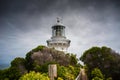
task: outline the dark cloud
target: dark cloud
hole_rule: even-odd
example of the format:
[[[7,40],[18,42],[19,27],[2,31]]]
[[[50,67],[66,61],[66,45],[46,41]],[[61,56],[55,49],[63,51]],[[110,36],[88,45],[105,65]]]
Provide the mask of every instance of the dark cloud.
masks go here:
[[[6,62],[10,62],[14,57],[19,56],[25,56],[25,53],[40,44],[46,45],[45,41],[51,37],[51,26],[55,24],[56,22],[56,17],[61,17],[63,23],[66,27],[66,34],[69,39],[71,39],[71,47],[69,48],[71,52],[76,53],[80,56],[82,52],[86,49],[95,45],[100,46],[107,45],[105,46],[113,47],[115,50],[120,51],[119,48],[120,43],[119,45],[120,38],[118,38],[118,37],[120,33],[120,1],[118,0],[0,0],[0,53],[1,51],[0,55],[0,61]],[[6,54],[10,54],[9,55],[5,61]]]
[[[113,16],[113,19],[116,15],[118,21],[120,19],[118,15],[119,15],[120,11],[119,10],[119,4],[120,2],[116,0],[1,0],[0,3],[0,23],[1,21],[0,25],[3,25],[0,27],[4,27],[5,24],[5,27],[7,22],[8,22],[13,25],[17,27],[17,28],[21,28],[23,30],[27,30],[28,28],[27,24],[31,23],[32,21],[32,24],[36,24],[37,21],[40,20],[41,17],[46,16],[50,16],[56,14],[58,14],[55,16],[63,16],[65,14],[69,14],[69,13],[77,11],[81,13],[85,14],[85,16],[87,16],[92,17],[89,19],[97,20],[102,21],[104,19],[105,22],[107,18],[108,19],[110,19],[105,17],[108,16]],[[39,18],[38,20],[35,18]]]
[[[63,10],[64,11],[69,8],[72,9],[79,9],[84,8],[84,9],[90,6],[92,6],[99,10],[101,10],[108,5],[115,5],[118,9],[120,2],[116,0],[1,0],[0,3],[1,4],[0,7],[1,14],[5,15],[6,13],[6,15],[11,14],[18,13],[18,14],[22,13],[33,14],[37,13],[41,13],[41,14],[45,12],[49,12],[49,11],[51,12],[52,10],[61,11],[61,14]]]
[[[47,10],[47,9],[51,4],[53,2],[49,1],[48,3],[48,0],[4,0],[2,1],[1,2],[1,12],[4,14],[8,14],[12,13],[10,14],[19,13],[17,14],[21,13],[25,13],[25,12],[29,14],[35,13],[36,11],[36,10],[41,12],[42,13]]]

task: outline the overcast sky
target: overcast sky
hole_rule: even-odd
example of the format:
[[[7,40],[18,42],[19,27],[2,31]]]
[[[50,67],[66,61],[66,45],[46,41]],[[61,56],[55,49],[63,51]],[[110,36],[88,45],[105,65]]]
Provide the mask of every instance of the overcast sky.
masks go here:
[[[109,47],[118,52],[120,52],[120,4],[119,0],[0,0],[0,64],[5,64],[5,63],[9,64],[11,60],[12,60],[16,57],[25,57],[26,53],[39,45],[46,45],[46,40],[50,38],[52,33],[51,32],[51,28],[55,23],[56,25],[56,18],[59,17],[63,20],[61,22],[65,27],[66,25],[66,37],[71,40],[71,45],[68,50],[68,52],[77,54],[77,57],[80,57],[83,52],[93,46],[105,46]]]

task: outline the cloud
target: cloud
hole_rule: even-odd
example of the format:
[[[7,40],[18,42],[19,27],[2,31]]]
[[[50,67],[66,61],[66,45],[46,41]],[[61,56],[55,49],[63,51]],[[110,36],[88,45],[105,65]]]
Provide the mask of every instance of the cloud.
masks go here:
[[[120,22],[119,24],[120,20],[119,12],[120,14],[119,7],[119,2],[117,3],[116,1],[108,0],[101,1],[99,0],[91,0],[93,1],[87,0],[73,0],[75,1],[69,0],[23,0],[25,1],[21,0],[20,1],[16,0],[11,0],[13,1],[3,1],[1,6],[6,8],[0,8],[1,13],[0,16],[0,53],[1,51],[0,56],[1,63],[10,63],[11,60],[18,56],[25,57],[26,53],[32,49],[39,45],[46,45],[46,40],[50,38],[52,34],[51,32],[51,28],[55,23],[56,25],[56,17],[61,17],[62,19],[61,23],[62,22],[66,27],[66,37],[71,40],[71,45],[69,49],[69,52],[77,54],[78,57],[80,57],[84,51],[88,49],[93,46],[104,46],[104,45],[112,48],[119,52],[120,44],[119,45],[120,38],[118,37],[120,33]]]

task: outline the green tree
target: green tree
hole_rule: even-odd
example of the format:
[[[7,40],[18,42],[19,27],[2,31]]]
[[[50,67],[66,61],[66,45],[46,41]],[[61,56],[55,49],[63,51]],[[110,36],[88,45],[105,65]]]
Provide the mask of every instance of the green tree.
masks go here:
[[[64,80],[60,77],[59,76],[57,80]]]
[[[10,67],[10,68],[2,70],[2,73],[0,75],[0,79],[3,80],[18,80],[21,75],[19,71],[20,70],[18,70],[14,67]]]
[[[79,73],[80,69],[79,71],[80,64],[78,64],[78,59],[77,59],[75,54],[65,54],[64,52],[55,50],[55,49],[48,48],[44,46],[39,46],[33,49],[29,52],[26,55],[25,59],[20,57],[15,58],[12,62],[11,60],[11,65],[8,69],[2,70],[0,72],[0,79],[5,80],[18,80],[22,75],[27,74],[25,75],[29,74],[30,71],[33,71],[43,73],[47,73],[48,71],[48,65],[51,64],[56,64],[60,65],[58,67],[58,78],[55,79],[62,80],[62,79],[65,80],[74,80]],[[30,73],[33,74],[35,73]]]
[[[101,71],[99,70],[101,69],[96,68],[94,69],[93,69],[92,73],[91,71],[92,80],[104,80],[104,77]]]
[[[46,47],[42,45],[41,45],[39,46],[38,46],[30,51],[30,52],[27,53],[25,58],[26,62],[26,65],[25,65],[28,71],[34,70],[35,65],[36,65],[34,61],[31,57],[34,53],[35,52],[37,52],[42,50]]]
[[[103,47],[99,48],[101,47],[93,47],[89,49],[84,52],[80,59],[80,61],[81,59],[88,68],[88,75],[91,80],[91,71],[95,68],[99,68],[105,76],[105,78],[112,77],[113,80],[115,80],[120,79],[120,75],[119,77],[120,71],[120,63],[119,65],[120,59],[120,55],[111,49],[112,48]]]
[[[15,58],[11,63],[11,66],[19,66],[21,63],[21,65],[25,65],[25,59],[20,57]]]
[[[70,57],[70,64],[74,66],[76,66],[78,62],[78,59],[77,59],[75,54],[71,54]]]
[[[48,75],[44,73],[44,74],[39,73],[39,72],[32,71],[26,74],[19,78],[21,79],[18,80],[50,80],[48,76],[46,76]]]
[[[43,67],[41,66],[46,66],[46,64],[53,62],[57,64],[59,64],[65,66],[71,65],[74,66],[78,66],[78,59],[77,59],[75,54],[65,54],[64,52],[55,50],[55,49],[48,48],[44,46],[39,46],[36,48],[32,49],[32,51],[31,51],[26,54],[26,59],[25,57],[26,61],[26,67],[28,71],[34,70],[37,71],[41,71],[42,70],[42,72],[45,71],[46,73],[47,69],[45,69],[47,67]],[[43,69],[40,68],[45,68]]]
[[[11,70],[13,68],[20,73],[20,75],[24,74],[28,71],[27,70],[25,66],[26,60],[24,58],[18,57],[14,59],[11,63]]]
[[[25,59],[23,58],[18,57],[16,58],[11,62],[11,66],[9,68],[2,70],[1,69],[0,75],[0,79],[3,80],[18,80],[20,76],[21,76],[28,71],[25,69]]]
[[[58,70],[57,68],[58,72],[57,70],[58,77],[60,77],[64,80],[74,80],[77,76],[79,73],[79,68],[77,71],[75,67],[71,66],[66,67],[62,66],[59,66],[58,64]]]

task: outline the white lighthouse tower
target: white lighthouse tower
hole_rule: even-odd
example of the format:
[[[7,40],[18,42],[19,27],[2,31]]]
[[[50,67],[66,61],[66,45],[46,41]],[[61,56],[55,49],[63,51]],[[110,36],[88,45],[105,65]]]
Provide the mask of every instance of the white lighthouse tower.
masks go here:
[[[63,26],[60,22],[60,21],[57,17],[57,25],[56,23],[53,27],[52,25],[52,35],[51,39],[47,40],[47,46],[51,48],[56,48],[54,49],[62,51],[67,52],[67,50],[70,45],[70,43],[71,41],[65,37],[65,26]]]

